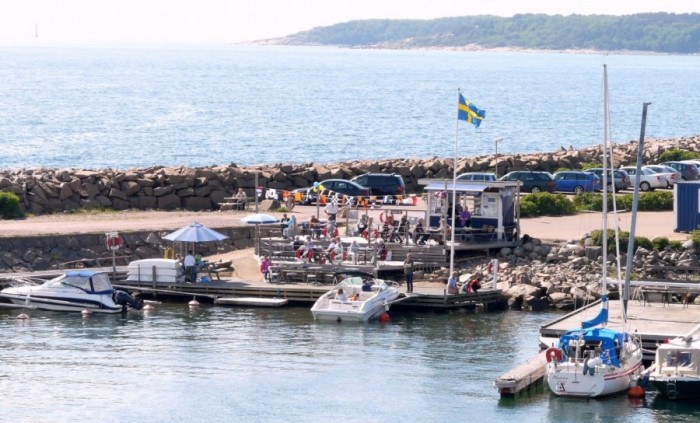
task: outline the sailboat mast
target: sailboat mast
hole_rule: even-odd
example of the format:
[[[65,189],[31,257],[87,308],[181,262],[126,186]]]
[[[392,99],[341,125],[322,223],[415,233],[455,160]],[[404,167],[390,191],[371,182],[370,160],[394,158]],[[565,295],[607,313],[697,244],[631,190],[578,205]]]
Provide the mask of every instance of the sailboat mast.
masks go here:
[[[604,64],[603,95],[603,133],[604,142],[603,147],[603,166],[602,179],[603,188],[602,211],[602,232],[602,279],[601,283],[602,295],[607,297],[607,276],[608,236],[608,204],[607,200],[608,194],[608,162],[609,126],[608,116],[609,112],[608,93],[607,64]],[[608,306],[607,300],[602,302],[604,307]]]
[[[638,206],[641,172],[641,167],[643,159],[643,150],[647,112],[648,106],[652,103],[646,102],[643,106],[642,118],[635,174],[630,228],[626,262],[625,274],[623,292],[623,312],[626,316],[627,307],[629,296],[629,288],[630,284],[632,263],[634,250],[636,227],[636,218]]]

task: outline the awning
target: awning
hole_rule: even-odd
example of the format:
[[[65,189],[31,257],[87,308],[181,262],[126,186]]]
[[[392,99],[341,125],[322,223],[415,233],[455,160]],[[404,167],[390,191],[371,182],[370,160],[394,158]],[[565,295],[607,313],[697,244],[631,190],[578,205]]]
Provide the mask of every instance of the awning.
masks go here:
[[[454,189],[458,192],[470,192],[481,193],[489,187],[488,185],[471,183],[469,182],[457,182]],[[448,192],[453,192],[453,183],[454,182],[450,181],[446,183],[443,181],[438,182],[432,182],[428,184],[425,188],[426,191],[444,191],[446,188]]]

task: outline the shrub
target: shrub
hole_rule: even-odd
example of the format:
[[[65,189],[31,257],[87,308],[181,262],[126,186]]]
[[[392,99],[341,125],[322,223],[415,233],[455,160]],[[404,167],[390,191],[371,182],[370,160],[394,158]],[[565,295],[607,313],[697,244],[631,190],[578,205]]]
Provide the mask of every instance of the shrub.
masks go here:
[[[664,152],[660,154],[658,158],[659,162],[671,161],[690,160],[700,158],[700,153],[683,150],[673,149]]]
[[[0,192],[0,217],[7,219],[24,217],[24,214],[20,208],[20,200],[18,195],[14,193],[10,192]]]
[[[670,248],[674,250],[680,250],[682,247],[682,242],[678,240],[671,240],[669,243]]]
[[[663,251],[666,247],[670,245],[670,242],[668,238],[664,237],[657,237],[652,240],[652,243],[655,250]]]
[[[581,170],[585,170],[595,168],[599,168],[603,165],[600,163],[585,163],[581,164]]]
[[[690,238],[692,242],[694,247],[700,246],[700,229],[696,229],[690,233]]]
[[[656,191],[654,192],[646,192],[640,194],[638,206],[638,211],[666,211],[673,210],[673,193],[668,191]],[[577,210],[602,211],[602,193],[583,193],[574,197],[573,202]],[[632,206],[633,194],[626,194],[624,195],[618,195],[616,200],[618,210],[631,210]],[[608,194],[608,210],[612,212],[612,194]]]
[[[537,207],[534,203],[527,201],[522,201],[520,205],[520,216],[523,217],[534,217],[538,215],[537,212]]]
[[[640,194],[639,203],[639,211],[664,211],[673,210],[673,192],[667,191],[658,191],[654,192],[648,192]]]
[[[641,237],[635,237],[635,250],[640,247],[641,247],[647,250],[654,250],[654,245],[651,240],[645,237],[639,236]]]
[[[645,237],[635,237],[635,241],[634,252],[637,248],[642,247],[648,250],[653,250],[654,248],[652,241]],[[620,248],[619,249],[623,255],[627,252],[629,241],[629,232],[625,231],[619,231]],[[614,254],[616,250],[615,243],[615,231],[612,229],[608,229],[608,237],[607,241],[608,245],[608,252]],[[594,245],[598,246],[602,246],[602,230],[595,230],[590,234]]]
[[[576,208],[572,202],[567,197],[562,194],[553,194],[545,192],[526,195],[521,202],[521,216],[525,216],[523,213],[523,207],[527,207],[527,213],[533,213],[526,216],[538,216],[545,215],[554,216],[575,214]]]

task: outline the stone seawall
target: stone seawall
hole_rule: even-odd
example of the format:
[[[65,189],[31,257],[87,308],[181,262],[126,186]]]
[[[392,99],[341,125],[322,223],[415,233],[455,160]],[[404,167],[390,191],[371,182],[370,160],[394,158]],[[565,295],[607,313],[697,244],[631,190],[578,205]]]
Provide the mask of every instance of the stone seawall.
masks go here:
[[[315,182],[331,178],[348,179],[367,172],[394,173],[403,176],[408,193],[419,192],[418,178],[451,178],[453,170],[453,158],[413,159],[387,159],[376,161],[360,161],[332,164],[281,164],[246,167],[240,167],[234,164],[201,168],[171,167],[157,167],[125,170],[107,169],[91,170],[69,169],[30,169],[0,172],[0,190],[18,193],[23,211],[36,215],[90,208],[157,210],[169,210],[182,209],[196,211],[218,209],[224,198],[232,196],[239,188],[243,188],[251,199],[255,189],[255,176],[258,175],[258,185],[266,189],[287,190],[311,186]],[[578,150],[563,147],[557,152],[507,155],[499,155],[498,162],[499,176],[510,171],[523,169],[553,171],[560,168],[579,169],[584,163],[602,163],[602,147],[597,146]],[[660,153],[672,149],[700,151],[700,135],[675,139],[645,142],[644,163],[655,163]],[[494,155],[486,155],[469,158],[459,158],[457,166],[457,173],[473,171],[493,171],[497,162]],[[633,164],[636,160],[637,141],[614,146],[615,163],[622,165]]]
[[[38,271],[64,268],[67,262],[77,261],[77,267],[108,267],[112,265],[112,253],[105,247],[105,234],[77,234],[73,235],[19,237],[13,238],[0,238],[0,272],[15,272]],[[165,249],[174,244],[161,238],[169,232],[143,231],[145,232],[124,232],[120,233],[124,241],[123,245],[116,253],[120,258],[117,264],[124,265],[131,261],[146,258],[163,257]],[[237,227],[211,228],[228,236],[226,240],[214,243],[199,243],[196,250],[205,256],[253,246],[254,227]],[[179,253],[179,243],[174,248]]]

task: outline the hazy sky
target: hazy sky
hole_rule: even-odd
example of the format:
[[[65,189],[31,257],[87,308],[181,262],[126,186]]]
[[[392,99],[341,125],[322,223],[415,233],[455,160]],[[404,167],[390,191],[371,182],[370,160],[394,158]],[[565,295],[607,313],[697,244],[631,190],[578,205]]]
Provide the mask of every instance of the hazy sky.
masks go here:
[[[429,19],[439,17],[487,14],[509,16],[518,13],[577,14],[626,14],[663,11],[677,13],[700,12],[700,0],[492,0],[482,1],[456,0],[356,0],[347,1],[331,0],[0,0],[0,44],[13,44],[33,42],[50,43],[98,43],[115,42],[138,43],[167,43],[238,42],[277,37],[317,27],[358,19],[380,18],[401,19]],[[38,40],[34,35],[38,27]]]

